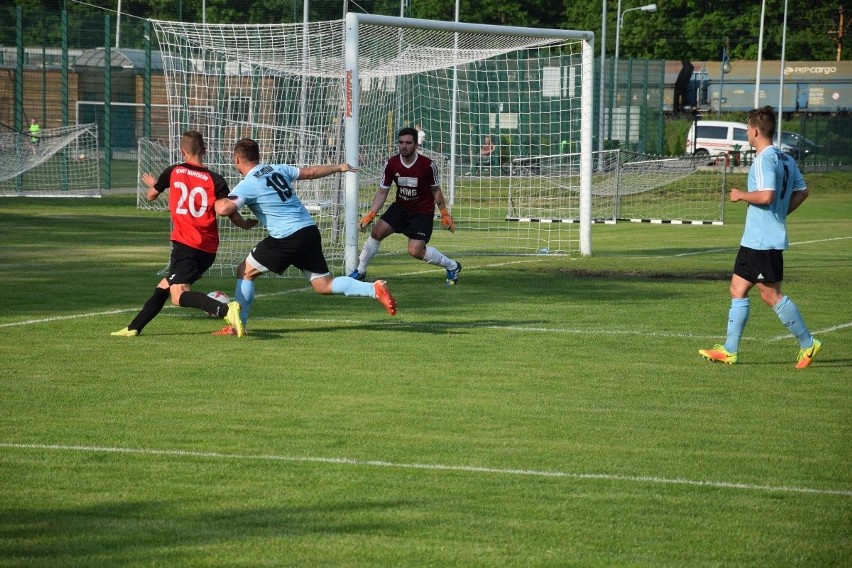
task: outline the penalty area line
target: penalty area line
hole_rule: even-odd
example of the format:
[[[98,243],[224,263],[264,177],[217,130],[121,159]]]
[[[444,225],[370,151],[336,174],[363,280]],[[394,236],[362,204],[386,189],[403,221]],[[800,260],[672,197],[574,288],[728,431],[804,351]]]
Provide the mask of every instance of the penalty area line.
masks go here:
[[[361,460],[346,458],[291,456],[265,454],[257,455],[194,451],[73,445],[29,444],[0,442],[0,448],[49,451],[62,451],[84,453],[104,453],[225,460],[303,463],[431,471],[443,471],[478,474],[607,481],[667,485],[678,485],[771,493],[788,493],[842,496],[847,497],[852,496],[852,489],[826,489],[796,486],[758,484],[650,476],[597,473],[577,473],[548,470],[535,470],[456,465],[390,462],[379,460]]]

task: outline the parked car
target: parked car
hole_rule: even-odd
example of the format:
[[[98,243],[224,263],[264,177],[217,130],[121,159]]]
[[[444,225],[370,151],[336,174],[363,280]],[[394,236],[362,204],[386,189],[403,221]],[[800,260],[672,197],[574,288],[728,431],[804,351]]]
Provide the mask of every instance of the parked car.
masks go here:
[[[701,155],[722,155],[737,152],[745,152],[751,150],[747,136],[747,124],[727,121],[701,120],[693,123],[687,135],[686,148],[688,154]],[[791,145],[782,140],[780,147],[782,151],[795,157],[797,152],[796,146]]]
[[[722,155],[737,151],[746,151],[750,149],[746,133],[747,125],[743,123],[724,121],[701,120],[693,123],[688,133],[686,144],[687,153],[698,155]]]
[[[783,150],[788,153],[797,160],[801,160],[815,154],[820,149],[819,145],[799,134],[794,132],[783,131],[781,137],[782,148],[789,147],[789,150]]]

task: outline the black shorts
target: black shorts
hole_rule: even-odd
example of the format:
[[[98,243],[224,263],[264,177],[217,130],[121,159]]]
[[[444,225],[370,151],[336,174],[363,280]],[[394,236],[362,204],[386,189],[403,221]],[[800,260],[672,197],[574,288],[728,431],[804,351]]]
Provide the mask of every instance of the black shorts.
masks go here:
[[[783,282],[783,250],[757,250],[741,246],[736,257],[733,273],[754,284],[770,284]]]
[[[301,270],[319,274],[329,273],[329,269],[323,253],[321,235],[317,226],[313,225],[299,230],[287,237],[283,238],[266,237],[253,248],[249,256],[253,260],[252,265],[259,270],[281,274],[291,265]]]
[[[395,202],[390,206],[380,218],[390,225],[393,229],[395,233],[401,233],[411,239],[417,240],[421,240],[428,243],[432,235],[434,220],[434,213],[426,214],[409,210]]]
[[[216,254],[203,251],[172,240],[172,248],[168,273],[166,279],[169,285],[182,284],[191,284],[199,280],[203,275],[212,265],[216,258]]]

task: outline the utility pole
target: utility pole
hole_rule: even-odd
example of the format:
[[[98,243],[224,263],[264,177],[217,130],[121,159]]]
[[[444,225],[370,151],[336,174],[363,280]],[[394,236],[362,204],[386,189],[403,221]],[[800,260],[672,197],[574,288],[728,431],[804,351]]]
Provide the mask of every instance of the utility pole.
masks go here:
[[[829,35],[836,35],[837,46],[836,57],[836,61],[841,61],[843,48],[843,38],[845,30],[850,26],[846,22],[845,24],[844,9],[842,6],[838,8],[839,14],[837,29],[829,31]]]

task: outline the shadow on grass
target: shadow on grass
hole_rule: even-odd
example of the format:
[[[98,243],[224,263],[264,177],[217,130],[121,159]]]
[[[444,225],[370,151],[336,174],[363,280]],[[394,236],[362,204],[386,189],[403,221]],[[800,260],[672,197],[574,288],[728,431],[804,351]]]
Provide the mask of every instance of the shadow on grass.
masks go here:
[[[382,520],[385,513],[419,506],[418,502],[397,500],[364,500],[350,501],[343,500],[313,505],[218,508],[211,510],[211,504],[134,501],[113,502],[38,510],[8,507],[0,514],[0,540],[4,541],[2,557],[6,561],[32,563],[51,566],[84,565],[140,565],[163,562],[167,564],[210,554],[210,547],[222,546],[232,550],[240,541],[275,540],[316,535],[384,535],[402,533],[412,529],[401,524],[397,514],[392,522]]]

